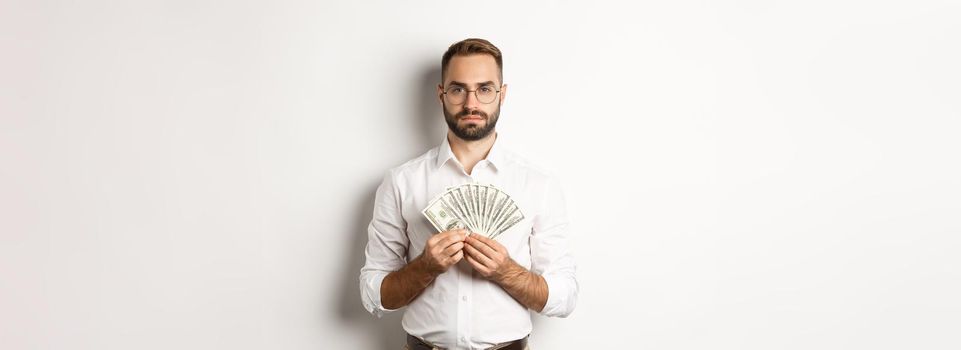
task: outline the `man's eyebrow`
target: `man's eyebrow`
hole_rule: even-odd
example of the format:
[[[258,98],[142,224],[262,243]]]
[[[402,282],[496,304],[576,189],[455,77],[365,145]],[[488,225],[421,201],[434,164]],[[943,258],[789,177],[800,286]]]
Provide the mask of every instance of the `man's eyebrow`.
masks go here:
[[[457,81],[451,81],[449,85],[455,85],[460,86],[467,87],[470,85],[465,83]],[[494,81],[486,81],[478,84],[478,86],[493,85],[495,84]]]

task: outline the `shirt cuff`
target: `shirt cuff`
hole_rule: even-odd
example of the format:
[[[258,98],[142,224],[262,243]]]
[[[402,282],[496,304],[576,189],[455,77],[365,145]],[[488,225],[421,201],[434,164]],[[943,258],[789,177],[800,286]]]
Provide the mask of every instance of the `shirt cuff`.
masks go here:
[[[572,277],[561,275],[547,274],[549,275],[542,275],[548,287],[548,297],[544,307],[539,313],[544,316],[566,318],[572,313],[576,305],[576,296],[577,292],[576,283]]]
[[[387,314],[395,311],[399,309],[388,309],[383,306],[381,299],[381,288],[383,281],[388,274],[387,272],[376,272],[366,278],[366,284],[363,289],[364,291],[363,303],[366,310],[377,317],[380,318]]]

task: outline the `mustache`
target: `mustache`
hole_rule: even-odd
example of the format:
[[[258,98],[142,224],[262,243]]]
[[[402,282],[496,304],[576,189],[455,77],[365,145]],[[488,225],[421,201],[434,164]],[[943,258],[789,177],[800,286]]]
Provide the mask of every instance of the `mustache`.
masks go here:
[[[460,112],[455,116],[459,119],[465,117],[469,115],[481,116],[485,119],[489,119],[487,114],[485,112],[476,110],[474,111],[469,111],[465,110]]]

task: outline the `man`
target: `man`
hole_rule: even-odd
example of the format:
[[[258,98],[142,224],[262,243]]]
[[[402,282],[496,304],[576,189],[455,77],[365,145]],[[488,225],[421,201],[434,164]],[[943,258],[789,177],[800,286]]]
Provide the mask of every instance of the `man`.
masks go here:
[[[364,307],[378,317],[407,305],[402,322],[408,336],[406,349],[527,349],[527,340],[532,328],[529,309],[546,316],[567,317],[575,307],[578,291],[574,261],[568,250],[568,225],[563,194],[556,180],[524,159],[506,149],[495,131],[501,106],[506,98],[507,85],[503,84],[502,57],[499,49],[484,39],[467,39],[451,45],[442,58],[442,80],[437,92],[449,130],[442,144],[420,156],[388,171],[376,193],[372,220],[369,226],[365,265],[360,272],[360,288]],[[429,201],[449,187],[473,182],[490,184],[510,195],[524,215],[523,219],[493,239],[460,228],[439,233],[421,213]]]

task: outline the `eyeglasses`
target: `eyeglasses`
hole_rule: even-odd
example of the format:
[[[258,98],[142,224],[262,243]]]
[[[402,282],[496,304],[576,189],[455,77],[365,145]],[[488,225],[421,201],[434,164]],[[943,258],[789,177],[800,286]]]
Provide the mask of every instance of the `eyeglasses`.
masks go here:
[[[473,92],[478,101],[484,104],[488,104],[493,102],[500,91],[495,89],[493,85],[486,85],[481,87],[476,90],[468,90],[461,86],[455,85],[447,88],[444,93],[447,102],[454,105],[459,105],[465,103],[469,92]]]

